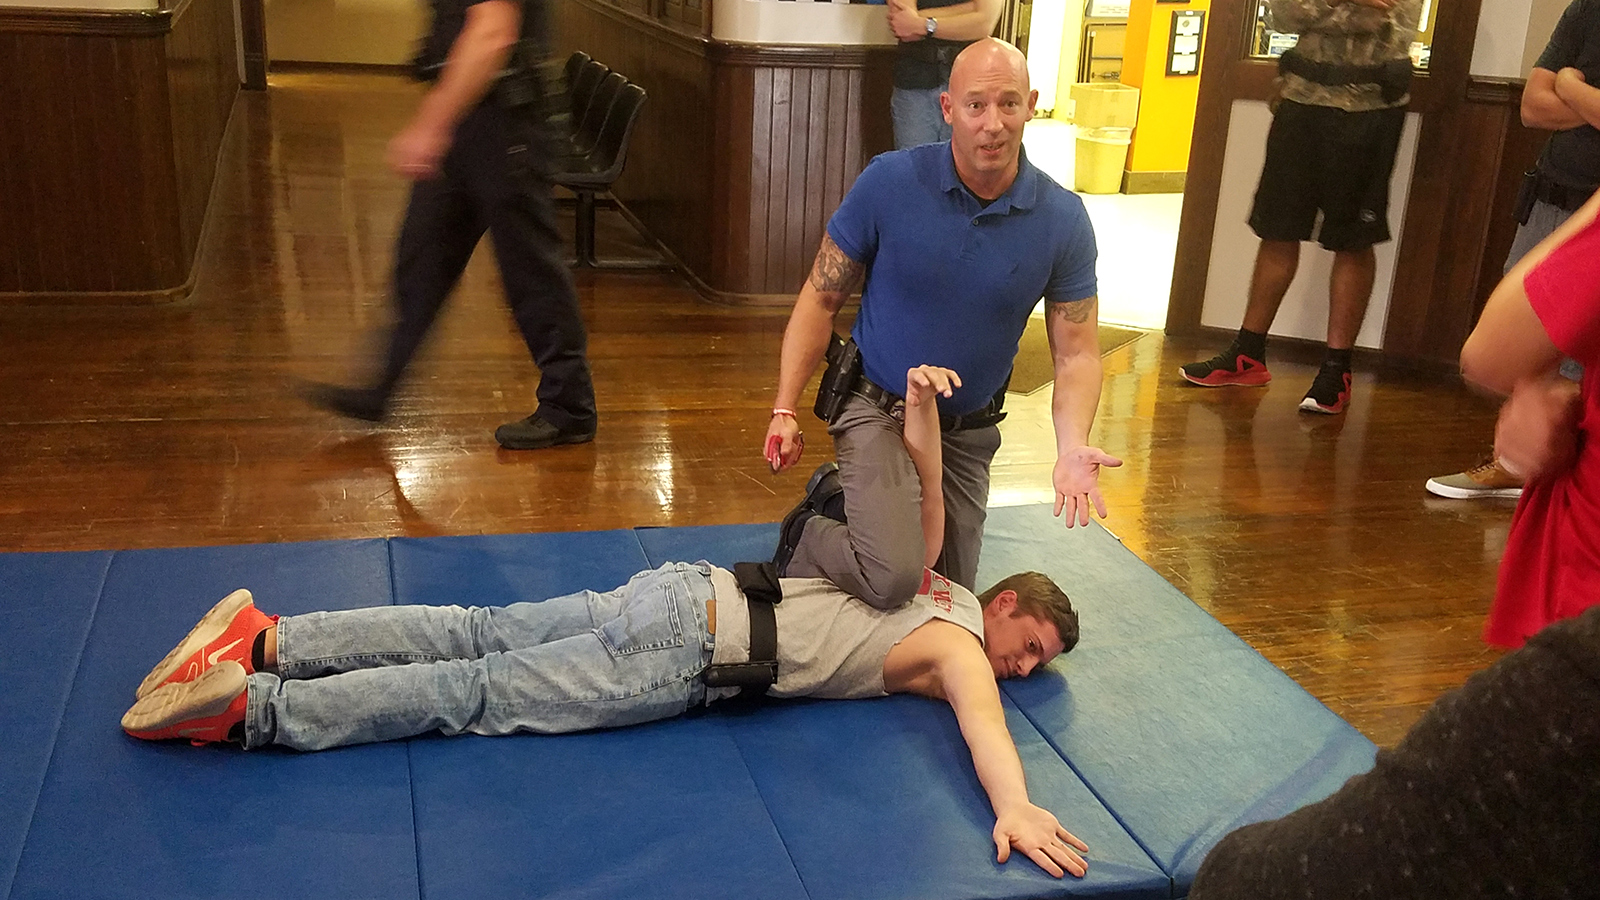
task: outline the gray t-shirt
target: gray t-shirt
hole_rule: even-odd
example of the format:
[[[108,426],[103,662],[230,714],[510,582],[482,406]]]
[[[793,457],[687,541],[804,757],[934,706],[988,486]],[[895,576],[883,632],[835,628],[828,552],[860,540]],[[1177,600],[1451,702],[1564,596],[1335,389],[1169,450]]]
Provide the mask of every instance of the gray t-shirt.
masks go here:
[[[959,625],[983,640],[982,610],[975,596],[963,587],[925,569],[921,590],[907,603],[890,611],[877,610],[821,578],[781,578],[783,601],[775,606],[779,667],[778,681],[768,690],[768,696],[783,698],[806,696],[839,699],[884,696],[883,665],[890,650],[907,635],[931,619],[938,618]],[[716,628],[713,664],[738,663],[749,660],[749,618],[747,604],[731,572],[713,566],[711,577],[716,597]],[[707,702],[736,694],[738,689],[709,689]]]

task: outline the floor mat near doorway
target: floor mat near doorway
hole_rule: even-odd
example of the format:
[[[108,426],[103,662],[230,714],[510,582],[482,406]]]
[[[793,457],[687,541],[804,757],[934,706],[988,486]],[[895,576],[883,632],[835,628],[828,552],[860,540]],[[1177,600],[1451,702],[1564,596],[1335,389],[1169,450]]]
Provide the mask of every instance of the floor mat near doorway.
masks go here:
[[[1016,393],[1030,393],[1051,383],[1053,379],[1053,367],[1044,319],[1031,317],[1020,341],[1009,390]],[[1097,330],[1102,357],[1144,336],[1148,331],[1101,324]]]

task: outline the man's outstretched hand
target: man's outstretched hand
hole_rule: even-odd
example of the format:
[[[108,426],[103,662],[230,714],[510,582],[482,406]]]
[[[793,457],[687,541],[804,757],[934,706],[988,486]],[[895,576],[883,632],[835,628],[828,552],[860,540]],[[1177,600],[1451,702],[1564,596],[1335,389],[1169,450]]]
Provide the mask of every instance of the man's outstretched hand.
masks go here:
[[[1087,870],[1087,863],[1080,854],[1088,850],[1086,844],[1066,830],[1050,811],[1029,803],[998,818],[993,834],[997,852],[997,861],[1003,864],[1008,860],[1013,847],[1029,857],[1045,871],[1058,879],[1069,872],[1076,877],[1083,877]]]
[[[1059,456],[1053,474],[1055,497],[1054,515],[1061,516],[1065,510],[1065,522],[1068,527],[1089,524],[1091,507],[1102,518],[1106,518],[1106,509],[1098,484],[1098,472],[1101,467],[1119,467],[1123,462],[1094,447],[1080,446]]]

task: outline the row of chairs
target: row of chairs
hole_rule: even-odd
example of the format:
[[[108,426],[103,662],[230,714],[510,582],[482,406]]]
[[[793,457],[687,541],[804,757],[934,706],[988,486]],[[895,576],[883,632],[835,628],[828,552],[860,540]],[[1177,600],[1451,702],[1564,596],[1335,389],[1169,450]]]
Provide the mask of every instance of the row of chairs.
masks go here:
[[[558,100],[556,120],[564,122],[564,157],[557,160],[553,181],[575,194],[575,266],[585,268],[657,268],[663,264],[655,260],[600,260],[595,253],[595,214],[598,204],[614,205],[614,200],[602,200],[623,171],[629,139],[647,96],[643,88],[579,50],[571,55],[564,66],[566,110],[562,111]]]

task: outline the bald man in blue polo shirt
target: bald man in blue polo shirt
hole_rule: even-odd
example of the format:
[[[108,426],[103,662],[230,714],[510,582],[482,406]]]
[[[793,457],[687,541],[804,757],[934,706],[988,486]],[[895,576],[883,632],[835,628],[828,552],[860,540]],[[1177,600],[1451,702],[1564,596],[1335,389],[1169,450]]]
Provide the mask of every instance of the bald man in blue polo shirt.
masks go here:
[[[767,434],[768,459],[776,472],[798,462],[800,429],[794,413],[804,387],[827,350],[838,311],[858,288],[863,298],[851,335],[861,354],[863,375],[829,428],[835,442],[847,524],[816,514],[830,478],[814,478],[806,501],[785,519],[777,562],[790,576],[821,576],[880,609],[906,602],[920,588],[924,555],[918,474],[902,441],[903,401],[889,389],[906,370],[926,363],[955,371],[960,386],[939,401],[942,425],[944,543],[936,570],[965,587],[974,585],[989,487],[989,466],[1000,443],[999,410],[1023,330],[1035,305],[1044,298],[1054,370],[1053,417],[1058,456],[1053,475],[1057,511],[1069,526],[1106,513],[1097,482],[1099,468],[1121,462],[1086,444],[1099,399],[1102,371],[1098,345],[1094,234],[1082,201],[1028,163],[1022,147],[1023,125],[1032,117],[1038,93],[1030,90],[1024,56],[1011,44],[986,38],[958,55],[941,106],[952,140],[879,155],[863,171],[833,217],[784,334],[774,414]]]

